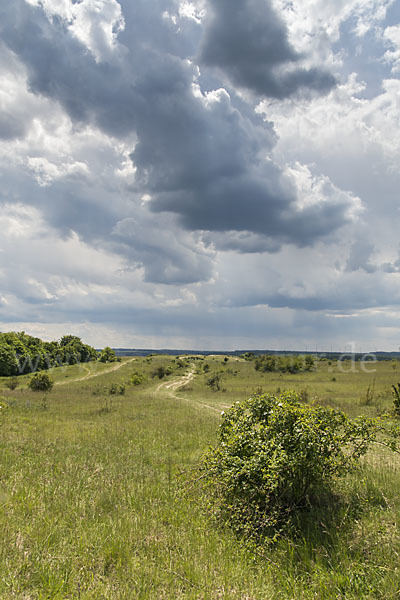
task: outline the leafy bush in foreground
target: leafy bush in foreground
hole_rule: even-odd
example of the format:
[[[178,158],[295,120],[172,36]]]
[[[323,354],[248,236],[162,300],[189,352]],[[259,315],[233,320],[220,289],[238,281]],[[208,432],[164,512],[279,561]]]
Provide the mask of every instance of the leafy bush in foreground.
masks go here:
[[[215,515],[220,522],[228,523],[236,530],[250,537],[273,536],[294,511],[310,506],[323,494],[330,490],[335,478],[343,476],[356,466],[359,458],[366,453],[372,441],[382,443],[397,451],[397,430],[386,431],[380,421],[362,417],[352,421],[344,413],[323,407],[304,405],[295,392],[286,392],[276,396],[257,394],[245,401],[236,403],[224,414],[219,428],[217,445],[208,451],[201,466],[201,478],[205,483],[205,488]]]

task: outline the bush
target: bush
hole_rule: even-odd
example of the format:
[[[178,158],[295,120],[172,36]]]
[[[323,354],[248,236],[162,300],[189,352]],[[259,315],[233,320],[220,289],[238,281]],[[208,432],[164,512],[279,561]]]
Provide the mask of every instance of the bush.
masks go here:
[[[5,382],[5,386],[9,389],[13,391],[14,390],[18,387],[20,382],[19,383],[18,377],[14,376],[15,377],[12,377]]]
[[[134,372],[131,376],[129,381],[130,385],[136,386],[140,385],[145,381],[145,377],[143,373],[138,372]]]
[[[109,385],[108,391],[110,395],[125,395],[126,388],[125,384],[119,384],[113,383]]]
[[[168,373],[167,374],[167,369],[163,366],[162,365],[153,371],[152,375],[153,379],[154,377],[158,377],[160,379],[164,378]]]
[[[29,382],[29,388],[33,391],[49,391],[54,387],[54,382],[47,373],[43,372],[37,372],[32,377]]]
[[[376,441],[377,432],[385,433],[382,423],[365,417],[351,421],[344,413],[327,408],[302,404],[296,392],[285,392],[277,396],[258,394],[241,403],[237,403],[223,415],[222,422],[219,428],[217,445],[209,450],[202,463],[200,479],[205,483],[205,489],[210,507],[220,523],[226,523],[250,538],[274,536],[295,511],[311,506],[327,494],[336,478],[343,476],[356,466],[358,458],[365,454],[371,442]],[[378,441],[397,451],[397,431],[393,431],[393,438],[380,436]]]
[[[222,380],[221,375],[220,373],[214,373],[207,379],[206,384],[211,390],[216,391],[220,391],[221,387]]]

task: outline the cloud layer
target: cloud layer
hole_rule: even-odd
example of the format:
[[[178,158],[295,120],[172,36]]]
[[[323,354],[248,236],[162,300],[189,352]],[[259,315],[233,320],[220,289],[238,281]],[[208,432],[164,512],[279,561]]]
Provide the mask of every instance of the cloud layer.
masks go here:
[[[322,27],[315,15],[330,8],[316,0],[294,6],[275,0],[247,0],[238,5],[222,0],[193,3],[173,1],[62,0],[18,0],[0,5],[0,158],[1,170],[0,219],[3,233],[0,249],[0,321],[65,323],[102,322],[118,338],[127,322],[142,339],[212,345],[264,339],[279,327],[287,345],[284,318],[296,324],[292,337],[303,342],[325,330],[331,332],[332,315],[353,314],[354,332],[366,330],[357,312],[398,305],[398,238],[392,219],[397,210],[399,131],[398,29],[389,0],[352,1],[340,4]],[[369,87],[361,79],[370,49],[374,48],[377,69]],[[355,66],[350,50],[358,43],[359,74],[348,71]],[[251,326],[262,313],[263,326]],[[299,313],[309,325],[300,326]]]

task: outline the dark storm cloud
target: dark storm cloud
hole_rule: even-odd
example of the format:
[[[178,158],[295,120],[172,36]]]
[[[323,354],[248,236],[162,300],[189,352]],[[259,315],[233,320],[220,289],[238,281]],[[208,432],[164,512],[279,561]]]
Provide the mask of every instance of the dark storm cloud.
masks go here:
[[[175,232],[170,221],[151,225],[145,222],[139,222],[133,218],[126,218],[116,224],[113,231],[113,236],[120,242],[125,244],[124,252],[140,266],[144,268],[144,281],[149,282],[184,285],[196,282],[209,280],[212,274],[212,265],[210,261],[210,254],[200,250],[191,239]],[[148,230],[152,230],[152,236],[148,235]]]
[[[245,291],[232,300],[227,301],[227,307],[235,306],[240,307],[265,306],[272,308],[287,308],[297,310],[303,310],[311,312],[318,311],[336,312],[343,313],[385,306],[396,306],[400,299],[399,291],[380,278],[372,281],[361,279],[354,282],[344,278],[339,287],[332,285],[321,291],[311,291],[304,288],[302,296],[298,294],[298,289],[284,293],[274,292],[261,292]]]
[[[137,170],[133,194],[136,199],[147,193],[151,197],[146,206],[154,213],[175,213],[180,225],[188,231],[221,232],[248,232],[257,236],[257,243],[245,244],[235,236],[231,243],[221,237],[221,248],[244,252],[277,250],[281,243],[292,242],[300,246],[309,245],[334,231],[347,221],[348,204],[346,200],[330,201],[300,209],[297,205],[297,190],[284,177],[280,168],[268,158],[275,142],[273,126],[223,89],[207,93],[192,90],[198,74],[196,65],[185,59],[183,36],[163,12],[174,8],[173,2],[121,2],[126,24],[125,31],[119,34],[119,48],[99,62],[58,17],[49,19],[42,8],[29,5],[22,0],[0,4],[0,29],[3,40],[25,65],[30,89],[35,93],[57,101],[75,122],[95,125],[106,133],[122,139],[128,134],[136,134],[137,142],[131,156]],[[205,61],[223,67],[238,84],[247,86],[261,93],[284,97],[303,87],[325,91],[334,81],[322,71],[296,68],[289,74],[282,74],[280,67],[297,64],[299,57],[288,42],[286,30],[268,3],[249,0],[240,7],[233,3],[221,0],[213,3],[214,13],[207,23],[202,52]],[[107,236],[107,210],[103,208],[97,213],[90,208],[91,199],[79,210],[81,194],[60,194],[55,201],[49,192],[47,214],[53,224],[65,232],[67,223],[86,239]],[[163,263],[155,251],[142,252],[149,280],[171,283],[206,279],[210,271],[203,256],[193,265],[192,249],[183,248],[181,258],[177,248]],[[112,216],[110,211],[109,233],[116,222],[131,215]],[[218,248],[218,235],[213,242]]]
[[[229,77],[233,84],[249,89],[259,95],[281,99],[286,98],[301,90],[315,90],[321,93],[329,91],[336,83],[334,76],[322,69],[316,67],[308,69],[301,67],[298,63],[302,57],[294,50],[289,41],[286,27],[271,5],[270,0],[244,0],[240,2],[229,0],[208,0],[208,14],[201,52],[201,59],[204,64],[218,68]]]
[[[55,17],[50,22],[42,8],[29,5],[22,0],[15,0],[12,4],[2,3],[0,7],[0,29],[2,40],[18,57],[26,67],[30,90],[59,102],[74,121],[85,123],[94,123],[110,135],[122,136],[135,128],[134,96],[131,77],[127,77],[122,64],[117,61],[114,65],[106,62],[97,62],[90,52],[68,30],[64,22]]]

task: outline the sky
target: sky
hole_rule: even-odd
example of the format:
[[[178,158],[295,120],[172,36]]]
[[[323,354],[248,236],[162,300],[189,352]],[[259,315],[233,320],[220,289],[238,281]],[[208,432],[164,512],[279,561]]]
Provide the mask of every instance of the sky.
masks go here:
[[[218,350],[263,349],[359,351],[396,350],[400,347],[400,79],[400,3],[395,0],[181,0],[16,0],[0,3],[0,331],[21,330],[49,341],[71,333],[96,346]]]

